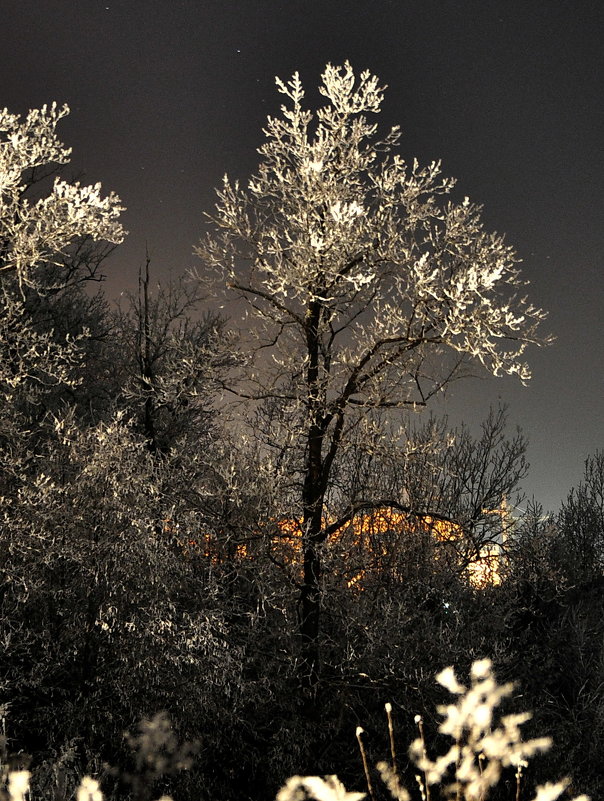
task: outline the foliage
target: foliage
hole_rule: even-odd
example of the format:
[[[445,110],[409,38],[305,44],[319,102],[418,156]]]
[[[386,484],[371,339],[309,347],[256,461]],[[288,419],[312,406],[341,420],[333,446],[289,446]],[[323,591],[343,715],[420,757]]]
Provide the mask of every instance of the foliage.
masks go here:
[[[604,707],[602,701],[604,674],[602,576],[600,565],[600,540],[601,522],[599,489],[604,465],[597,453],[586,462],[584,479],[577,488],[571,490],[559,513],[546,515],[537,507],[518,528],[509,546],[501,609],[507,635],[503,640],[501,656],[506,672],[519,678],[526,696],[535,710],[535,725],[556,733],[556,745],[548,759],[550,763],[582,776],[582,784],[594,797],[601,793],[603,774],[596,755],[604,739]]]
[[[558,515],[558,528],[560,532],[557,544],[560,562],[564,565],[569,586],[576,586],[583,582],[588,582],[602,576],[602,570],[604,566],[604,453],[600,450],[586,460],[583,479],[577,488],[571,490]]]

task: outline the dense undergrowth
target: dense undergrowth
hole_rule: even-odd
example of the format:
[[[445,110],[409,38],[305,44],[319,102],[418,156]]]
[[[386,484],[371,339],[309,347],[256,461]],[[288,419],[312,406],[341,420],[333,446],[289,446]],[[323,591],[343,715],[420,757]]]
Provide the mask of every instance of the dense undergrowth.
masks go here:
[[[437,682],[454,697],[437,708],[441,719],[437,732],[448,740],[448,747],[434,757],[426,739],[423,716],[415,715],[419,736],[409,745],[408,756],[415,771],[416,792],[412,794],[402,785],[398,765],[400,761],[390,703],[385,704],[391,759],[378,763],[374,772],[369,766],[362,727],[357,727],[356,732],[368,795],[373,801],[387,794],[396,801],[409,801],[416,796],[425,801],[449,798],[458,801],[486,801],[500,782],[506,778],[507,792],[513,779],[515,800],[527,797],[523,775],[534,756],[551,748],[551,737],[542,737],[524,740],[520,729],[532,716],[528,713],[500,713],[499,707],[514,694],[514,684],[497,685],[490,660],[483,659],[471,665],[471,687],[461,685],[453,669],[449,666],[436,676]],[[105,767],[105,776],[116,778],[134,801],[150,801],[160,782],[170,775],[191,769],[198,746],[190,744],[179,745],[168,717],[160,713],[153,720],[141,722],[137,735],[126,737],[132,751],[133,771],[121,773]],[[303,801],[310,798],[319,801],[361,801],[366,793],[347,792],[335,774],[323,778],[316,776],[292,776],[277,793],[277,801]],[[104,796],[98,779],[84,775],[76,786],[68,789],[64,767],[55,763],[52,767],[50,783],[42,793],[33,793],[36,798],[64,799],[75,795],[78,801],[103,801]],[[31,797],[30,783],[31,773],[23,764],[17,767],[23,757],[9,756],[3,741],[0,765],[2,786],[10,801],[23,801]],[[538,786],[533,801],[556,801],[569,787],[572,780],[565,778]],[[382,785],[377,788],[372,773],[378,772]],[[576,796],[575,801],[590,801],[586,795]],[[160,801],[168,801],[168,795],[162,795]]]

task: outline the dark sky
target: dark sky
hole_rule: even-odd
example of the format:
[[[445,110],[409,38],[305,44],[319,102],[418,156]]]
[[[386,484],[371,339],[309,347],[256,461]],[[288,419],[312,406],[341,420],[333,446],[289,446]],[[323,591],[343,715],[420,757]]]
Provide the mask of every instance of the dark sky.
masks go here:
[[[69,103],[72,112],[60,129],[65,143],[73,147],[73,168],[119,193],[128,209],[124,221],[131,234],[107,267],[110,294],[134,287],[147,241],[157,276],[181,272],[193,264],[192,249],[203,229],[202,211],[211,209],[214,188],[225,172],[244,180],[255,167],[265,116],[277,111],[280,100],[274,89],[274,75],[287,79],[297,69],[308,89],[315,87],[325,63],[341,64],[348,58],[357,71],[368,68],[389,86],[380,122],[402,125],[404,155],[426,161],[442,159],[444,173],[458,178],[460,193],[484,204],[487,227],[505,233],[523,259],[532,301],[550,311],[547,328],[558,337],[554,346],[528,353],[534,376],[527,389],[508,379],[459,383],[438,407],[457,420],[479,421],[498,400],[509,404],[510,426],[520,425],[530,439],[531,472],[524,488],[552,510],[581,477],[585,456],[604,446],[603,314],[604,188],[604,4],[599,0],[371,0],[0,0],[0,105],[21,112],[53,100]]]

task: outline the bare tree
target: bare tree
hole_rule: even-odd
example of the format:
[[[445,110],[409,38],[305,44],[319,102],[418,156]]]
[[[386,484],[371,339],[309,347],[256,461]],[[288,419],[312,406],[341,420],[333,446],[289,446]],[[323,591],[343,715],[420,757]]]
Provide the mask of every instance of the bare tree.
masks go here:
[[[431,417],[424,424],[410,426],[403,440],[401,427],[393,428],[386,419],[370,430],[367,426],[359,426],[352,436],[347,458],[339,460],[332,472],[332,486],[353,508],[361,509],[366,502],[369,511],[381,505],[381,528],[389,520],[396,535],[389,543],[380,541],[380,551],[385,548],[393,551],[389,558],[398,558],[394,552],[400,551],[402,537],[410,535],[410,530],[417,526],[417,516],[425,515],[420,529],[437,534],[432,545],[437,550],[442,546],[453,553],[456,570],[462,572],[485,557],[491,545],[498,549],[504,545],[515,524],[511,511],[525,498],[518,487],[528,471],[526,456],[527,441],[518,429],[510,438],[506,431],[506,409],[491,410],[475,436],[466,424],[451,429],[447,419]],[[328,506],[334,493],[333,488],[328,495]],[[397,501],[390,513],[387,508]]]
[[[201,307],[205,298],[198,285],[184,279],[169,279],[165,284],[153,283],[151,279],[150,261],[149,256],[139,274],[139,289],[137,294],[127,296],[125,305],[118,308],[114,316],[113,340],[119,352],[116,356],[120,366],[123,403],[132,411],[151,451],[160,454],[182,445],[183,436],[198,447],[207,438],[215,412],[213,394],[217,387],[219,378],[233,362],[232,339],[226,332],[224,319],[215,313],[201,311]]]
[[[302,674],[311,688],[318,680],[321,595],[321,550],[327,538],[357,513],[385,500],[367,497],[329,507],[327,501],[336,463],[345,455],[354,428],[380,410],[418,409],[474,362],[496,375],[513,373],[526,382],[530,374],[522,355],[528,342],[538,342],[537,328],[545,314],[527,302],[514,251],[500,235],[484,232],[479,207],[469,201],[447,201],[455,182],[441,176],[439,163],[408,165],[394,150],[400,138],[396,127],[380,139],[365,114],[379,112],[384,90],[368,71],[356,78],[348,62],[344,67],[326,66],[319,90],[328,103],[313,114],[303,106],[304,92],[298,73],[287,84],[277,78],[278,89],[287,99],[279,117],[268,117],[259,170],[245,188],[225,177],[213,219],[217,231],[203,238],[197,250],[211,272],[217,271],[233,294],[245,303],[250,314],[247,375],[228,387],[238,398],[278,404],[288,425],[287,446],[295,456],[290,463],[297,474],[304,557],[301,605]]]
[[[557,548],[559,562],[562,566],[570,586],[601,580],[604,568],[604,452],[597,451],[586,459],[583,478],[579,485],[571,490],[562,505],[557,518],[558,537]]]

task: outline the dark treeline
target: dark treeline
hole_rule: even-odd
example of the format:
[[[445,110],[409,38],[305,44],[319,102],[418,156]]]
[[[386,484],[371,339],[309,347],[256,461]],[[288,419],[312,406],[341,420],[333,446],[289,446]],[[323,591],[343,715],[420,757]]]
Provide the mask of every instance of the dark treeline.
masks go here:
[[[200,243],[201,274],[157,285],[149,259],[140,272],[138,290],[117,307],[94,289],[113,245],[121,241],[118,198],[100,196],[98,188],[52,182],[57,167],[68,160],[54,129],[63,112],[52,106],[21,120],[2,112],[0,270],[0,701],[10,758],[20,765],[30,753],[34,792],[67,800],[83,774],[101,776],[106,794],[172,794],[179,799],[269,799],[291,774],[338,774],[348,787],[365,786],[354,730],[362,725],[371,762],[389,752],[384,702],[393,703],[403,778],[415,785],[405,749],[415,736],[414,715],[422,714],[429,741],[439,748],[437,705],[446,700],[434,674],[452,664],[462,677],[475,659],[492,658],[498,679],[517,682],[515,705],[535,712],[526,735],[552,735],[556,745],[529,768],[526,785],[567,774],[579,790],[602,797],[604,642],[604,455],[597,453],[586,462],[585,477],[556,514],[515,509],[527,467],[523,434],[507,433],[505,411],[491,410],[478,432],[429,417],[429,399],[478,361],[487,370],[528,375],[520,356],[542,315],[516,296],[515,255],[499,237],[483,232],[479,210],[467,202],[440,204],[453,184],[439,177],[437,165],[409,170],[397,160],[375,161],[397,143],[397,131],[370,145],[375,132],[361,114],[378,111],[382,91],[368,74],[355,85],[348,67],[325,72],[325,93],[332,103],[311,130],[297,79],[281,88],[292,108],[269,126],[261,169],[246,191],[225,182],[210,234]],[[213,312],[207,289],[226,282],[250,308],[246,324],[234,324]]]

